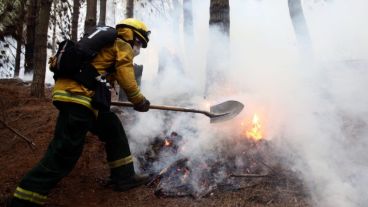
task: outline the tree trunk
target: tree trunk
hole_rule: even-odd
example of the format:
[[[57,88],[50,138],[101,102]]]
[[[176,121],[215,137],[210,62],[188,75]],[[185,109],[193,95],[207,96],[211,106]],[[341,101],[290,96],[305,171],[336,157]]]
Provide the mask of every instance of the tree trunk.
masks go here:
[[[193,28],[193,22],[192,5],[192,0],[183,0],[183,5],[184,23],[184,31],[187,36],[193,36],[194,31]]]
[[[16,57],[15,62],[14,77],[19,77],[20,69],[21,52],[22,44],[22,36],[21,38],[17,40],[17,42]]]
[[[126,0],[126,15],[125,13],[126,18],[133,18],[134,16],[134,0]]]
[[[192,0],[183,0],[183,21],[184,39],[185,43],[184,45],[186,61],[191,62],[193,62],[193,57],[192,52],[196,51],[195,50],[195,44],[193,24],[192,2]]]
[[[229,36],[230,26],[230,13],[229,0],[211,0],[210,5],[210,18],[209,23],[210,27],[216,27],[227,36]]]
[[[294,30],[298,44],[300,49],[304,55],[311,55],[311,41],[306,21],[303,10],[301,0],[288,0],[289,11]]]
[[[75,43],[78,39],[78,25],[79,21],[80,7],[80,0],[73,0],[73,6],[72,23],[72,33],[71,38]]]
[[[207,97],[211,94],[212,91],[215,91],[226,83],[226,77],[224,71],[228,69],[229,63],[229,44],[230,22],[230,11],[229,0],[211,0],[210,5],[210,13],[209,28],[210,26],[209,38],[210,42],[207,56],[206,77],[204,96]]]
[[[34,56],[34,52],[33,54],[35,43],[35,34],[36,18],[38,11],[38,0],[29,0],[29,3],[27,15],[27,23],[26,34],[25,55],[25,69],[24,74],[32,74],[34,69],[34,61],[33,63]]]
[[[180,46],[179,45],[180,40],[179,39],[180,27],[180,23],[179,25],[181,13],[183,11],[179,2],[179,0],[172,0],[172,3],[173,7],[171,11],[172,32],[172,34],[176,34],[172,36],[177,49],[179,50]]]
[[[51,7],[52,0],[40,0],[40,8],[37,20],[36,29],[36,33],[37,39],[35,39],[35,50],[37,52],[34,57],[35,68],[31,88],[31,96],[36,97],[45,97],[44,91],[46,66],[47,52],[47,36]]]
[[[17,26],[17,44],[16,55],[15,64],[14,77],[19,77],[20,67],[21,55],[23,39],[23,30],[25,14],[24,7],[25,9],[25,1],[21,1],[20,7],[19,22]]]
[[[106,0],[100,0],[100,13],[98,25],[101,26],[105,26],[106,24]]]
[[[169,51],[167,47],[168,46],[162,47],[160,48],[159,55],[159,59],[158,72],[159,76],[163,76],[160,74],[165,74],[167,69],[168,69],[168,64],[173,64],[173,62],[178,63],[177,67],[180,68],[182,67],[180,57],[175,54],[180,54],[181,50],[179,37],[180,29],[180,14],[183,10],[178,0],[172,0],[172,7],[169,14],[170,14],[170,18],[171,29],[170,33],[175,35],[172,35],[172,40],[169,41],[174,45],[175,51],[174,53]]]
[[[96,25],[96,20],[97,4],[97,0],[87,0],[87,13],[86,15],[84,33],[87,34],[93,30],[93,29]]]
[[[52,49],[51,53],[53,56],[56,52],[56,34],[57,20],[57,16],[56,18],[57,14],[57,1],[54,1],[53,4],[53,14],[50,18],[51,24],[53,25],[52,38],[52,47],[51,45]]]
[[[117,5],[116,0],[114,0],[112,1],[113,7],[112,11],[109,11],[110,16],[112,16],[112,22],[115,23],[116,21],[116,11]]]

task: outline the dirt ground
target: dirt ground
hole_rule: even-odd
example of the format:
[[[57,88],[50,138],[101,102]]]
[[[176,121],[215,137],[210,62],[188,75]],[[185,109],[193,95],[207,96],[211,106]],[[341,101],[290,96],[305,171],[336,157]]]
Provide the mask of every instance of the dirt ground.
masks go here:
[[[225,191],[216,190],[203,198],[197,199],[190,197],[157,197],[154,193],[155,188],[144,186],[139,187],[126,192],[115,192],[101,183],[108,175],[108,169],[106,164],[103,144],[99,142],[97,138],[90,134],[86,138],[84,151],[74,170],[58,184],[49,196],[46,206],[59,207],[82,207],[151,206],[229,206],[275,206],[284,207],[311,206],[307,195],[297,181],[285,179],[280,179],[272,182],[268,181],[261,181],[254,185],[235,190]],[[24,174],[40,159],[47,147],[52,136],[57,114],[57,110],[53,107],[50,96],[51,88],[46,88],[46,99],[30,98],[30,84],[17,80],[0,80],[0,184],[0,206],[4,206],[5,199],[11,194]],[[35,143],[36,147],[32,147],[22,138],[27,138]]]

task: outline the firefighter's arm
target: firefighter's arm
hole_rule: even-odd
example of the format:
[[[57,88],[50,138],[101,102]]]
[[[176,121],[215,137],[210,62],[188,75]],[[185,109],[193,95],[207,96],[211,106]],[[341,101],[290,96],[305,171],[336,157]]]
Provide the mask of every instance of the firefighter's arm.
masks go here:
[[[115,74],[115,78],[120,86],[125,92],[129,101],[133,103],[134,105],[138,106],[143,104],[147,101],[141,92],[136,81],[134,72],[133,61],[133,53],[132,49],[129,44],[121,41],[116,41],[115,45],[117,53],[115,66],[116,70]]]

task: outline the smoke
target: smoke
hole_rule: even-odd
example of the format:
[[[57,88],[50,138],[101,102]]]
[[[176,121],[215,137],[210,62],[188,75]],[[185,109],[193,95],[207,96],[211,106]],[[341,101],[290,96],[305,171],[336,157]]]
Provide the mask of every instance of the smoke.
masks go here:
[[[346,207],[363,206],[368,200],[368,170],[366,149],[368,145],[368,98],[365,91],[368,86],[367,60],[368,30],[366,24],[368,3],[364,0],[345,1],[341,0],[327,1],[303,1],[305,15],[311,37],[313,57],[304,57],[298,47],[288,11],[287,1],[276,1],[234,0],[230,2],[231,24],[229,66],[223,69],[227,79],[221,86],[210,99],[203,100],[207,54],[209,46],[208,29],[209,9],[209,1],[193,1],[194,42],[185,42],[185,38],[180,31],[182,25],[161,17],[145,19],[152,31],[150,46],[137,58],[137,62],[145,65],[142,86],[143,93],[154,104],[166,104],[206,109],[208,102],[215,104],[225,100],[235,99],[245,104],[245,110],[233,120],[219,124],[210,124],[206,116],[181,113],[154,111],[137,114],[137,123],[133,126],[128,126],[134,153],[143,152],[154,137],[174,130],[184,137],[185,155],[196,160],[221,159],[221,142],[239,134],[241,120],[248,119],[256,112],[260,117],[267,138],[289,167],[299,173],[310,191],[315,206],[342,206]],[[159,64],[158,60],[162,51],[166,51],[162,57],[165,63],[158,72]],[[170,160],[157,166],[159,170]]]

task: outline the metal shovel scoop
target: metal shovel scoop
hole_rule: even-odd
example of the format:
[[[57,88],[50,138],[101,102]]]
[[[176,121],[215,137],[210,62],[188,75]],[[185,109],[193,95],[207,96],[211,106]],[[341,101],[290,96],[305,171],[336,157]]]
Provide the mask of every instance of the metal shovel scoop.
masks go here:
[[[172,106],[154,105],[150,105],[150,109],[167,110],[172,111],[185,112],[200,113],[210,117],[210,123],[215,123],[228,120],[233,118],[238,114],[241,112],[244,107],[244,105],[238,101],[230,100],[210,107],[210,112],[202,110],[180,107]],[[116,106],[133,107],[133,104],[129,102],[112,102],[111,104]]]

